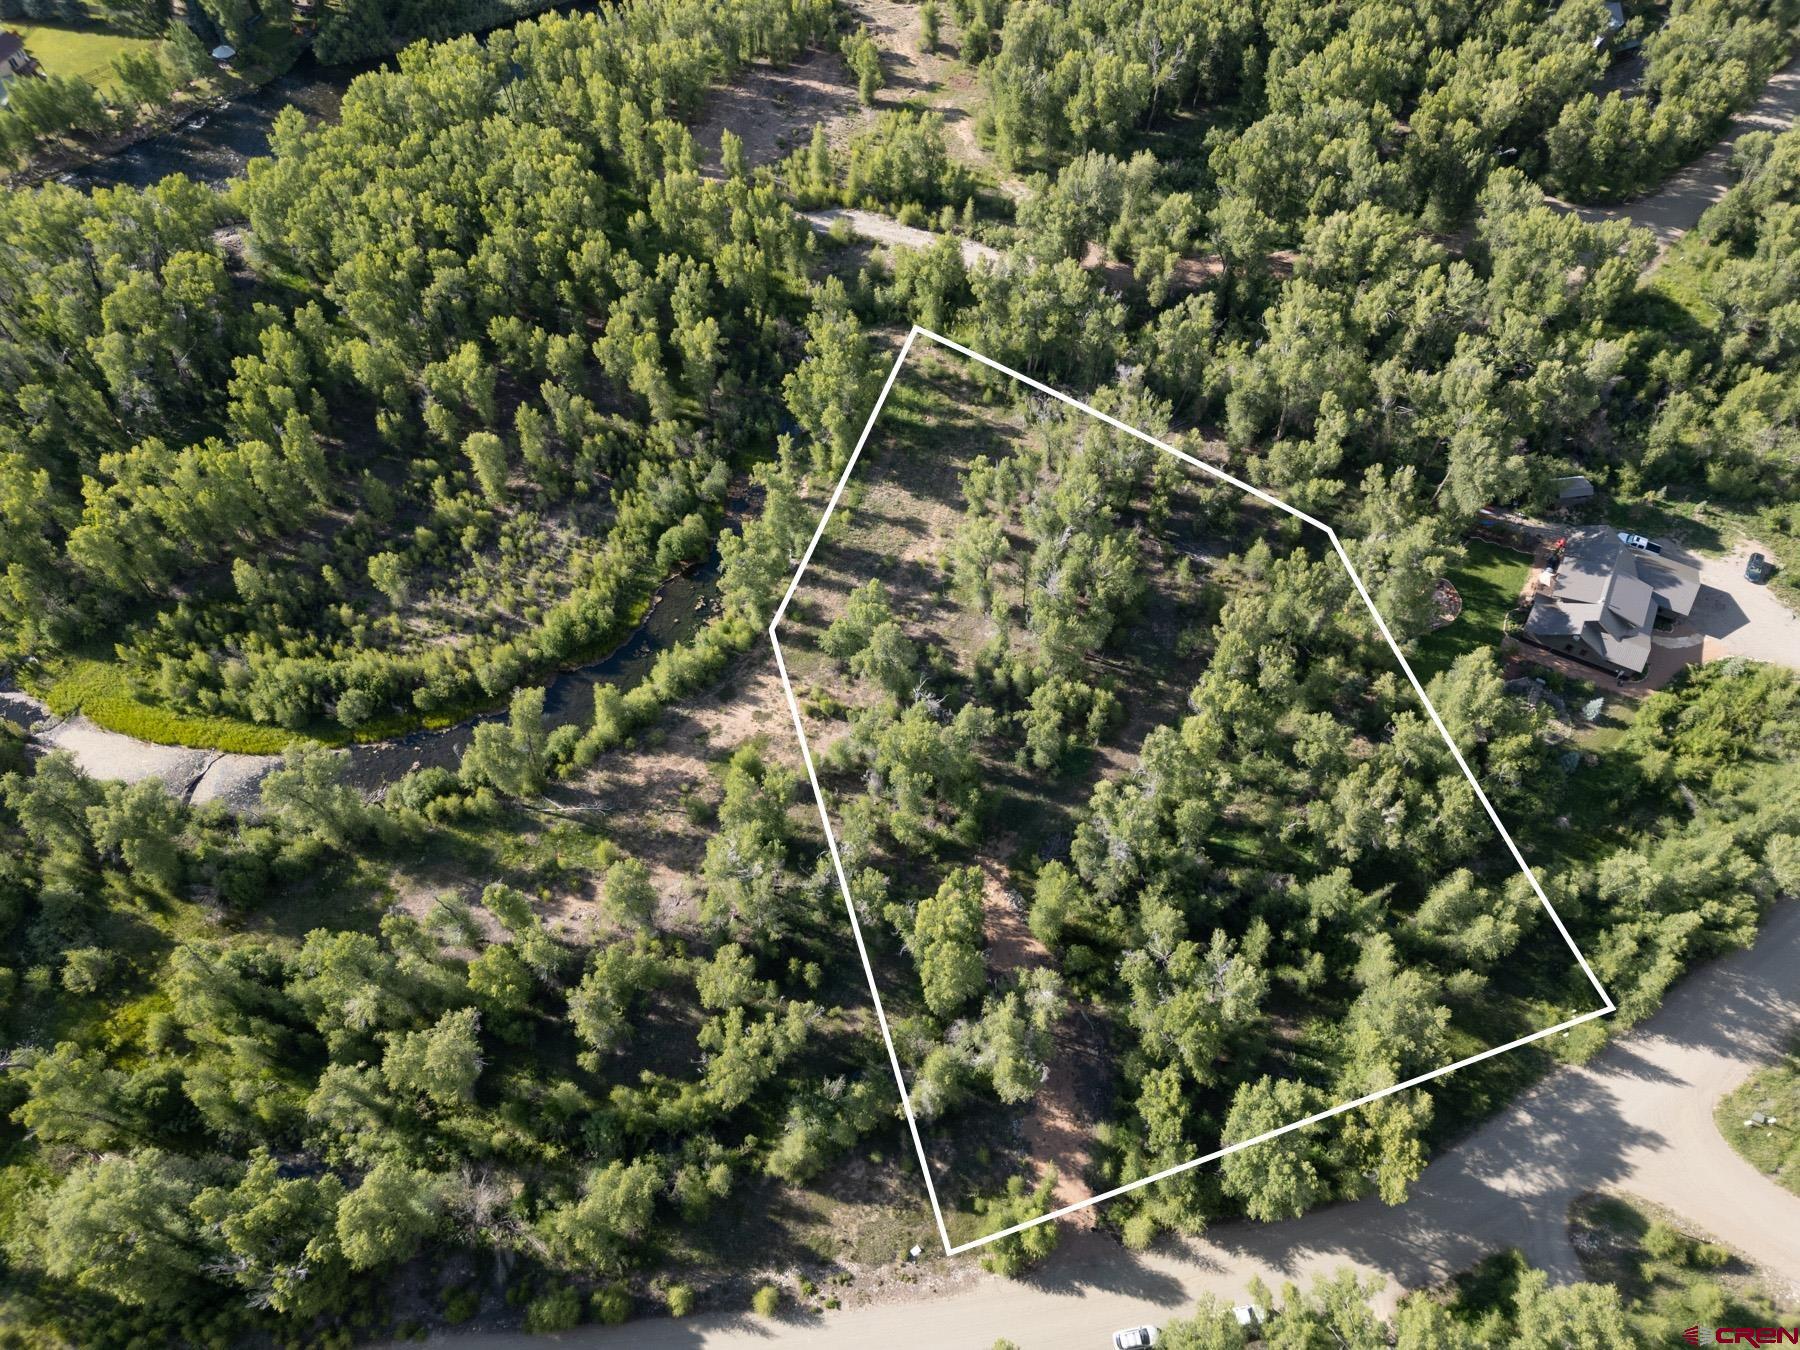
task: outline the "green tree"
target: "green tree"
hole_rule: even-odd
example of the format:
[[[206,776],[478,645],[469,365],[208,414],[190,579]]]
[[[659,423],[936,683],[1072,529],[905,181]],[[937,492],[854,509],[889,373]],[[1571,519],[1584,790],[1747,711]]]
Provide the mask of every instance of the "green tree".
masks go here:
[[[865,105],[872,105],[876,93],[885,83],[880,56],[880,49],[865,27],[860,25],[841,39],[841,50],[847,65],[856,77],[859,99]]]
[[[476,431],[464,440],[463,451],[470,464],[477,483],[484,497],[495,506],[506,502],[509,466],[505,445],[498,436],[486,431]]]
[[[235,1185],[211,1187],[194,1198],[192,1212],[220,1240],[228,1256],[231,1279],[252,1302],[304,1321],[342,1309],[348,1293],[348,1271],[339,1246],[335,1224],[344,1189],[335,1176],[282,1178],[278,1161],[265,1150],[258,1149]]]
[[[995,1240],[985,1246],[982,1261],[984,1269],[1011,1278],[1017,1278],[1049,1256],[1058,1245],[1060,1233],[1056,1223],[1040,1224]],[[1035,1188],[1029,1187],[1024,1178],[1016,1176],[1009,1179],[1003,1196],[989,1204],[987,1214],[989,1232],[998,1232],[1041,1216],[1050,1210],[1057,1176],[1053,1170],[1046,1173]]]
[[[375,1164],[355,1189],[344,1195],[338,1205],[335,1222],[337,1238],[345,1259],[357,1271],[404,1261],[441,1227],[444,1211],[444,1190],[438,1179],[427,1172],[415,1170],[394,1158],[385,1158]]]
[[[550,1211],[539,1223],[546,1240],[562,1260],[606,1273],[618,1270],[627,1247],[646,1234],[664,1178],[658,1166],[650,1159],[638,1159],[628,1163],[615,1161],[589,1172],[578,1202]]]
[[[513,694],[506,723],[482,722],[475,727],[458,772],[465,782],[474,785],[485,784],[509,797],[528,798],[541,794],[547,781],[547,739],[543,719],[544,693],[543,689],[519,689]]]
[[[432,1028],[405,1033],[389,1041],[382,1065],[383,1075],[391,1089],[425,1098],[445,1108],[471,1104],[484,1061],[479,1040],[480,1013],[472,1007],[444,1014]]]
[[[1295,1130],[1228,1154],[1221,1162],[1221,1182],[1224,1192],[1242,1201],[1248,1216],[1262,1222],[1298,1216],[1327,1195],[1327,1184],[1321,1173],[1317,1147],[1304,1130]],[[1265,1077],[1239,1086],[1225,1124],[1224,1137],[1229,1144],[1251,1139],[1310,1115],[1317,1109],[1313,1092],[1302,1082]]]
[[[353,787],[343,782],[347,762],[345,756],[307,744],[284,751],[282,766],[265,776],[260,787],[261,802],[268,812],[300,833],[313,835],[333,847],[345,849],[368,836],[378,823],[375,814]]]
[[[947,875],[934,895],[920,901],[912,920],[909,944],[914,956],[926,1005],[941,1018],[952,1018],[985,984],[986,973],[983,955],[982,877],[978,868],[964,866]]]
[[[604,876],[602,887],[602,901],[606,911],[616,923],[635,929],[644,929],[653,925],[658,897],[647,867],[638,859],[622,858],[609,866]]]
[[[209,1253],[188,1209],[200,1190],[193,1167],[186,1159],[147,1149],[127,1155],[110,1155],[78,1165],[49,1194],[35,1239],[49,1275],[136,1307],[170,1309],[191,1299]]]

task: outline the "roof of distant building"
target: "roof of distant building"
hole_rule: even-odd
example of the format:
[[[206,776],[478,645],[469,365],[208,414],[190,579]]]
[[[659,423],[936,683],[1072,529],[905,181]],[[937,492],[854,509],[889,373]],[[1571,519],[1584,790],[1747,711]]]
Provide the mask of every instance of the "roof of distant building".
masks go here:
[[[1578,474],[1555,479],[1559,500],[1564,501],[1582,500],[1593,497],[1596,491],[1590,480],[1583,475]]]

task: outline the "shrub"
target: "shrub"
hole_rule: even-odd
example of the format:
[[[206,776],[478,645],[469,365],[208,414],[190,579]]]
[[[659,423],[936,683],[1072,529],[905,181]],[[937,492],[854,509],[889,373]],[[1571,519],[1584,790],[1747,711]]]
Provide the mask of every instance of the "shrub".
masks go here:
[[[592,1306],[595,1319],[603,1325],[617,1325],[627,1320],[631,1311],[631,1296],[628,1288],[622,1283],[615,1282],[606,1286],[595,1293],[592,1300]]]
[[[665,1299],[671,1315],[678,1318],[688,1316],[695,1307],[696,1297],[692,1288],[684,1284],[676,1284],[669,1287],[665,1294]]]
[[[756,1289],[751,1302],[752,1310],[758,1315],[767,1317],[775,1314],[781,1305],[782,1297],[780,1289],[770,1283]]]
[[[551,1333],[571,1329],[581,1322],[581,1302],[579,1294],[573,1287],[564,1285],[534,1299],[527,1305],[525,1323],[527,1330],[534,1333]]]
[[[478,1291],[473,1286],[461,1286],[445,1292],[440,1313],[445,1321],[454,1325],[469,1321],[479,1311],[480,1299]]]
[[[1696,1243],[1689,1255],[1690,1263],[1697,1267],[1705,1269],[1719,1269],[1729,1264],[1732,1259],[1732,1253],[1728,1248],[1716,1243]]]
[[[1642,1239],[1642,1247],[1647,1254],[1659,1260],[1685,1260],[1690,1244],[1686,1237],[1667,1223],[1658,1221],[1652,1223]]]

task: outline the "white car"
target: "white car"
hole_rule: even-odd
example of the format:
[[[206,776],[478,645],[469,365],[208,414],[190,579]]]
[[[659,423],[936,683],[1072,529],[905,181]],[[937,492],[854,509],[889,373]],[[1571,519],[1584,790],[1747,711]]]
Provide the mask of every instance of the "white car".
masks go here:
[[[1156,1344],[1158,1335],[1157,1329],[1148,1325],[1121,1330],[1113,1333],[1112,1340],[1114,1350],[1146,1350]]]
[[[1619,531],[1616,536],[1624,543],[1630,547],[1654,553],[1661,553],[1663,547],[1646,537],[1638,534],[1623,531]]]
[[[1267,1323],[1268,1316],[1263,1308],[1255,1304],[1235,1305],[1232,1310],[1236,1323],[1246,1334],[1247,1340],[1256,1341],[1261,1339],[1263,1326]]]

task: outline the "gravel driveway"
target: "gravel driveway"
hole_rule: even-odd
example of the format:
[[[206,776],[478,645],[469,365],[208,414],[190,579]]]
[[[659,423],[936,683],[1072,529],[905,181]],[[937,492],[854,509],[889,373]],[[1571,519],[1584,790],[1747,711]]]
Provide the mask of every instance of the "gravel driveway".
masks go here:
[[[1670,176],[1656,192],[1628,203],[1603,207],[1573,206],[1555,197],[1547,198],[1552,204],[1575,213],[1590,224],[1622,218],[1653,232],[1661,249],[1667,249],[1696,225],[1704,211],[1723,197],[1733,180],[1729,167],[1731,152],[1737,138],[1746,132],[1760,130],[1780,133],[1793,126],[1800,111],[1800,57],[1774,74],[1757,102],[1734,119],[1726,135],[1702,156]]]
[[[1709,661],[1721,656],[1739,656],[1784,666],[1800,672],[1800,615],[1789,609],[1769,586],[1751,583],[1743,573],[1750,552],[1769,550],[1747,540],[1725,557],[1699,560],[1702,586],[1689,622],[1708,639],[1704,659]]]
[[[831,208],[802,213],[802,218],[821,234],[830,231],[839,219],[846,220],[858,235],[878,244],[917,250],[929,249],[943,236],[937,232],[905,225],[889,217],[863,210]],[[1003,256],[993,247],[974,240],[961,239],[960,246],[966,266],[973,267],[982,264],[997,265]]]

